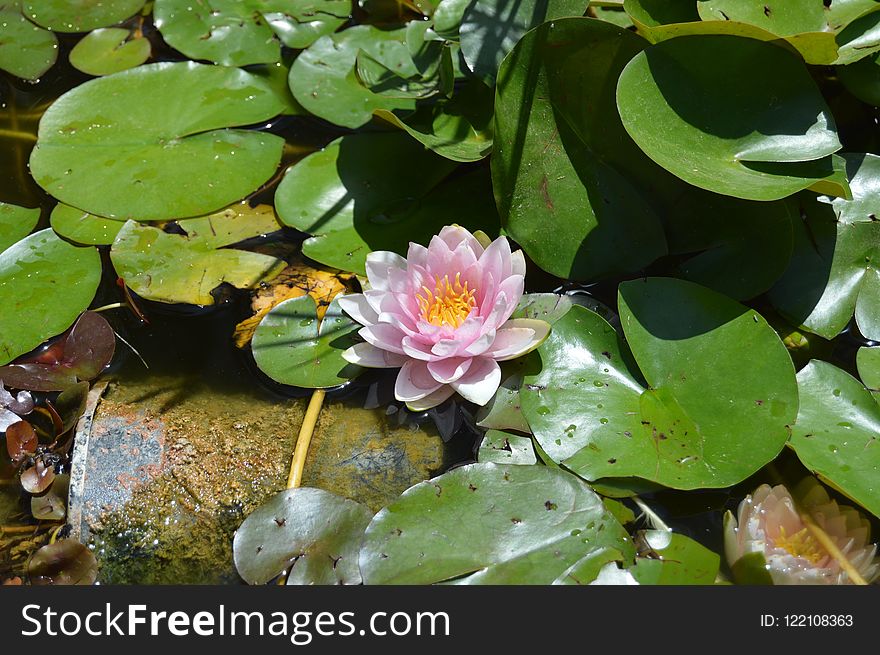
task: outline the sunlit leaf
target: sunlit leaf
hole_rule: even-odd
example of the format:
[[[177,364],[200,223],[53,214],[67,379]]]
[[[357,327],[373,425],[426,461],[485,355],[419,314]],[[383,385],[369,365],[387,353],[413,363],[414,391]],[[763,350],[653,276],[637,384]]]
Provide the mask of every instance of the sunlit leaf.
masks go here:
[[[81,39],[70,52],[69,58],[72,66],[85,73],[94,76],[110,75],[143,64],[151,55],[151,46],[150,41],[142,36],[135,36],[126,28],[101,28],[90,33]]]
[[[39,208],[28,208],[0,202],[0,253],[28,235],[36,226],[39,220],[41,212]]]
[[[58,50],[58,41],[54,33],[38,26],[28,20],[15,7],[0,6],[0,69],[27,80],[36,80],[53,66],[57,58]]]
[[[24,0],[23,5],[23,12],[39,25],[55,32],[84,32],[115,24],[137,13],[145,5],[145,0]]]

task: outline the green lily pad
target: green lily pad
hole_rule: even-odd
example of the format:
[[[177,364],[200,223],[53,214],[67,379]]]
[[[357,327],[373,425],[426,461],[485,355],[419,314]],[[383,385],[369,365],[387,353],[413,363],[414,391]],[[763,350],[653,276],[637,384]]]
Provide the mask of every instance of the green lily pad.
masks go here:
[[[589,18],[568,18],[546,23],[525,35],[501,66],[497,94],[495,142],[491,163],[496,199],[505,229],[540,268],[563,278],[583,280],[638,270],[667,252],[661,224],[652,203],[647,200],[669,176],[647,159],[622,128],[611,89],[625,64],[647,44],[642,38],[609,23]]]
[[[340,308],[337,300],[331,302],[322,320],[318,320],[316,303],[309,295],[298,298],[287,300],[275,306],[263,319],[256,329],[252,341],[252,350],[257,366],[268,376],[279,383],[307,388],[327,388],[340,385],[355,377],[362,371],[360,367],[350,364],[342,358],[342,353],[357,342],[355,335],[360,326],[348,317]]]
[[[372,512],[364,505],[323,490],[314,488],[296,488],[282,491],[248,516],[235,533],[233,541],[233,554],[236,567],[242,578],[250,584],[265,584],[290,568],[286,584],[360,584],[361,576],[358,567],[358,550],[363,533],[372,518]]]
[[[853,195],[853,200],[802,197],[801,202],[806,219],[795,233],[795,245],[789,269],[771,291],[770,298],[776,308],[787,320],[803,329],[829,339],[834,337],[844,329],[854,315],[860,331],[869,339],[880,339],[880,276],[876,268],[880,255],[880,204],[876,191],[880,175],[880,156],[848,153],[845,157]]]
[[[156,0],[154,8],[154,21],[167,43],[191,58],[206,60],[229,66],[241,66],[258,63],[274,63],[281,59],[281,45],[299,49],[306,48],[320,37],[333,32],[348,20],[351,9],[350,1],[344,0]]]
[[[563,471],[542,466],[488,464],[467,465],[411,487],[398,500],[379,512],[367,528],[360,556],[360,566],[365,584],[423,584],[450,581],[467,584],[549,584],[576,562],[597,549],[611,547],[628,554],[634,552],[625,531],[605,509],[599,497],[581,480]]]
[[[833,117],[802,61],[782,48],[751,39],[729,36],[687,36],[660,43],[635,56],[621,73],[616,97],[624,127],[647,155],[659,164],[690,184],[718,193],[753,200],[776,200],[808,188],[843,196],[849,193],[830,155],[841,148]]]
[[[482,463],[492,462],[502,464],[532,465],[537,463],[537,459],[531,438],[497,430],[488,430],[480,444],[476,459]]]
[[[134,292],[146,299],[168,303],[187,303],[197,305],[210,305],[214,303],[213,290],[224,282],[242,289],[250,289],[280,273],[286,265],[284,261],[267,255],[241,250],[219,248],[209,239],[167,233],[157,228],[128,221],[119,232],[111,248],[110,257],[117,273]]]
[[[115,24],[137,13],[145,5],[145,0],[24,0],[23,12],[36,23],[54,32],[85,32]]]
[[[125,221],[97,216],[62,203],[58,203],[50,215],[50,223],[54,231],[61,236],[76,243],[87,245],[111,245],[124,225]]]
[[[793,430],[790,444],[804,465],[827,483],[875,515],[880,517],[880,416],[880,406],[872,393],[857,380],[844,371],[828,363],[814,360],[798,373],[798,386],[800,394],[800,410]]]
[[[201,215],[230,204],[255,190],[273,174],[282,156],[283,138],[263,132],[225,129],[234,125],[252,124],[273,117],[285,107],[268,83],[241,70],[186,62],[150,64],[84,83],[60,97],[42,116],[37,143],[29,161],[34,180],[60,201],[88,212],[110,218],[158,220]]]
[[[0,366],[37,347],[46,340],[65,331],[88,306],[94,297],[101,278],[101,260],[97,249],[74,246],[61,239],[49,228],[30,235],[0,253],[0,305],[4,308],[0,315]]]
[[[854,21],[839,33],[837,37],[838,49],[838,57],[834,63],[843,66],[851,64],[880,51],[880,12],[874,11]]]
[[[620,552],[611,548],[601,548],[588,554],[561,574],[552,584],[557,585],[587,585],[592,583],[599,575],[601,571],[608,563],[623,563],[624,557]]]
[[[876,53],[847,66],[841,66],[836,69],[840,80],[849,92],[862,101],[875,106],[880,106],[880,65],[879,61],[880,53]]]
[[[28,20],[15,7],[3,5],[0,9],[0,69],[27,80],[36,80],[54,65],[58,52],[58,40],[53,32],[38,27]]]
[[[740,300],[752,298],[768,290],[784,273],[791,257],[793,246],[793,222],[797,217],[794,204],[786,200],[771,202],[755,202],[707,193],[691,187],[673,207],[666,219],[666,235],[670,254],[692,254],[678,266],[683,277]]]
[[[638,558],[635,565],[628,570],[641,585],[713,585],[720,566],[720,556],[697,542],[681,534],[660,530],[649,530],[644,533],[645,541],[659,558]]]
[[[512,3],[501,0],[476,0],[470,4],[465,12],[459,29],[462,53],[469,68],[480,78],[493,83],[503,59],[529,30],[547,21],[564,17],[574,17],[583,16],[587,3],[576,0],[528,0]]]
[[[459,30],[465,13],[472,0],[441,0],[436,7],[431,15],[433,22],[433,30],[440,37],[450,41],[459,41],[460,37]]]
[[[321,37],[296,58],[290,70],[289,83],[295,99],[308,111],[337,125],[352,128],[360,127],[370,121],[375,111],[415,110],[417,99],[432,95],[439,90],[439,70],[426,77],[408,43],[408,29],[382,30],[370,25],[358,25],[336,34]],[[436,54],[434,64],[438,64],[442,43],[434,43]]]
[[[78,42],[71,51],[69,57],[71,64],[80,71],[93,76],[109,75],[141,65],[150,57],[152,47],[148,39],[141,37],[130,38],[133,32],[124,28],[100,28],[90,33]]]
[[[857,355],[857,366],[859,375],[864,385],[873,392],[880,392],[880,347],[863,347],[858,350]]]
[[[415,112],[401,115],[382,109],[376,110],[375,114],[404,130],[422,144],[444,157],[461,162],[477,161],[487,156],[492,149],[492,122],[495,93],[479,80],[471,79],[452,98],[417,108]]]
[[[311,154],[289,169],[276,190],[275,204],[281,222],[314,236],[303,243],[303,254],[326,265],[363,274],[366,255],[373,250],[392,250],[405,254],[409,241],[425,242],[443,226],[453,222],[470,228],[493,229],[494,203],[486,173],[478,171],[440,183],[454,168],[453,163],[430,152],[404,134],[395,132],[354,134],[340,138],[321,151]]]
[[[206,216],[180,220],[176,223],[186,232],[189,239],[198,241],[209,248],[223,248],[253,238],[273,233],[281,229],[272,206],[264,204],[253,206],[243,201]]]
[[[784,446],[797,411],[797,392],[793,364],[781,340],[761,316],[724,296],[684,280],[650,278],[620,285],[619,310],[631,355],[611,326],[598,315],[576,306],[554,325],[549,337],[537,351],[541,363],[538,371],[525,376],[521,396],[523,412],[541,448],[553,460],[589,480],[611,477],[637,477],[675,488],[725,487],[741,481],[773,459]]]
[[[0,201],[0,253],[28,235],[38,224],[41,213],[40,208],[28,208],[6,203]]]

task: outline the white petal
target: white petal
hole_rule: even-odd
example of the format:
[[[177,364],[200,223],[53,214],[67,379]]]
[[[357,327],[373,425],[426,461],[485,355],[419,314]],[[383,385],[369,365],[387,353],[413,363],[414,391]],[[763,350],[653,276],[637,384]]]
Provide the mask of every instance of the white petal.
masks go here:
[[[337,297],[339,305],[349,316],[362,325],[366,326],[374,324],[378,322],[378,315],[368,302],[365,294],[351,294]]]
[[[396,253],[388,251],[375,251],[367,254],[365,267],[371,288],[381,290],[389,290],[389,268],[397,268],[405,270],[407,267],[407,263],[405,259]]]
[[[485,354],[498,361],[507,361],[521,356],[537,348],[549,335],[551,327],[548,323],[540,319],[509,319],[497,332],[493,344]]]
[[[405,363],[397,377],[395,385],[395,399],[409,403],[423,399],[441,387],[442,383],[436,382],[427,370],[426,362],[411,359]]]
[[[422,399],[406,402],[408,409],[416,412],[428,410],[440,404],[456,392],[450,385],[444,385]]]
[[[359,343],[347,349],[342,355],[343,359],[353,364],[369,368],[397,368],[403,366],[406,362],[408,358],[405,356],[378,348],[368,343]]]
[[[474,358],[470,367],[464,376],[450,385],[463,397],[480,406],[484,405],[494,396],[500,384],[501,378],[500,366],[492,359],[485,357]]]

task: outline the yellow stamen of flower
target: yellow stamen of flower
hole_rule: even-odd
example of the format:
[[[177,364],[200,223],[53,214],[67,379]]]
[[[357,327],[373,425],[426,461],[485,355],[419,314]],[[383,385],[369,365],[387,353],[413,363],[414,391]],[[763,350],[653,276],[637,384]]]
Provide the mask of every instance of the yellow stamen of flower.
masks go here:
[[[773,541],[776,546],[785,550],[794,556],[803,558],[816,565],[828,555],[806,527],[791,536],[786,535],[785,529],[780,526],[780,535]]]
[[[449,276],[445,275],[442,279],[435,277],[435,287],[433,291],[426,286],[422,287],[422,293],[416,295],[421,311],[422,318],[429,323],[436,326],[448,325],[457,328],[462,324],[476,305],[475,290],[468,290],[468,281],[462,285],[460,278],[460,273],[456,273],[454,282],[450,283]]]

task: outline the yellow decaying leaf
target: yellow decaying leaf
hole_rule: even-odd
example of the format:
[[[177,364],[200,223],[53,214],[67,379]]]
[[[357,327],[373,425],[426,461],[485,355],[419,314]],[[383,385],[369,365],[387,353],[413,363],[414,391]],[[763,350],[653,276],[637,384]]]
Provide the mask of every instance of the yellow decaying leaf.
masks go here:
[[[255,314],[237,325],[233,335],[236,346],[242,348],[249,343],[257,326],[265,315],[274,307],[283,301],[308,295],[312,297],[317,304],[317,317],[322,320],[327,308],[336,295],[357,290],[357,281],[354,275],[318,265],[312,265],[296,260],[289,264],[279,275],[260,287],[255,293],[251,303]]]

